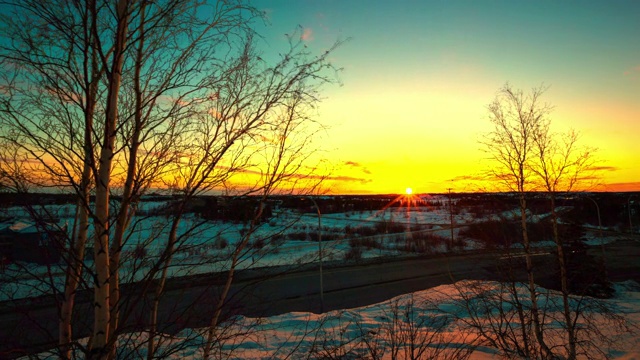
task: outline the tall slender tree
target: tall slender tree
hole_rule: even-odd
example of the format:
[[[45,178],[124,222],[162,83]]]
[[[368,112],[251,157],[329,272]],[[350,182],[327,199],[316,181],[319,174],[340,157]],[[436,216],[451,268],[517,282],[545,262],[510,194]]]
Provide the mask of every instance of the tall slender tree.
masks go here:
[[[0,140],[12,146],[11,158],[2,158],[2,178],[37,188],[52,187],[75,193],[77,210],[71,238],[64,244],[67,278],[60,313],[59,336],[61,358],[70,358],[74,336],[71,332],[75,294],[85,271],[93,281],[94,325],[87,352],[91,358],[114,358],[118,335],[122,334],[122,296],[120,289],[123,250],[127,245],[139,199],[150,187],[167,186],[180,197],[179,208],[184,210],[195,196],[243,181],[243,193],[267,195],[284,188],[299,188],[304,179],[321,179],[307,175],[314,167],[305,167],[314,134],[311,115],[322,85],[333,81],[335,72],[328,59],[333,48],[318,55],[311,54],[301,38],[292,37],[288,51],[273,64],[268,64],[257,50],[253,25],[263,14],[245,1],[134,1],[119,0],[49,1],[9,1],[3,21],[0,61],[4,71],[0,76]],[[144,275],[143,295],[151,289],[151,280],[161,280],[153,292],[156,300],[161,296],[172,256],[190,232],[178,233],[184,211],[176,211],[161,255]],[[26,180],[8,165],[22,159],[33,164]],[[85,266],[84,254],[93,236],[93,267]],[[152,310],[151,334],[156,320]],[[143,302],[140,297],[128,303]]]
[[[492,162],[490,175],[505,187],[504,188],[517,194],[518,198],[522,240],[528,281],[529,297],[531,304],[531,320],[533,324],[535,339],[539,346],[540,354],[527,354],[527,356],[547,358],[551,356],[551,351],[545,342],[541,315],[538,308],[538,296],[536,288],[532,257],[531,243],[527,227],[527,194],[534,186],[531,167],[535,157],[535,136],[540,129],[548,126],[551,107],[542,102],[541,98],[546,89],[542,87],[533,89],[530,93],[514,89],[508,83],[498,91],[495,100],[488,106],[489,120],[493,126],[493,130],[481,141]],[[525,332],[523,328],[524,349],[534,348],[525,343],[531,341]],[[526,315],[521,310],[519,314],[522,325],[527,323]]]
[[[566,263],[565,242],[559,231],[559,222],[556,204],[558,193],[572,191],[582,179],[588,179],[593,177],[592,171],[594,160],[593,155],[594,149],[580,146],[578,142],[579,137],[577,132],[571,131],[564,135],[551,132],[549,124],[545,124],[534,131],[535,159],[531,167],[543,189],[547,194],[549,200],[553,238],[556,245],[556,253],[560,271],[559,275],[563,302],[563,313],[565,321],[566,337],[568,359],[576,359],[578,342],[577,333],[578,329],[577,325],[581,311],[571,306],[570,297],[568,267]]]

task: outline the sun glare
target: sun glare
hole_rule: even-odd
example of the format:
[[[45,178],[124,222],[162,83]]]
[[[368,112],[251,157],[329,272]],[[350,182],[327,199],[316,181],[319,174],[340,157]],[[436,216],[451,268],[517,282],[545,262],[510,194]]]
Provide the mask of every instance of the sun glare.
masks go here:
[[[405,191],[407,195],[411,195],[413,191],[412,192],[412,188],[408,187]]]

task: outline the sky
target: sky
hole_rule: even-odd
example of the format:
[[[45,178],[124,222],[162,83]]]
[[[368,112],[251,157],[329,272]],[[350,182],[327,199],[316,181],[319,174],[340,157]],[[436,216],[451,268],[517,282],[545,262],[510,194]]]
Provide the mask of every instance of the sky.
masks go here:
[[[302,29],[303,39],[313,51],[323,51],[339,40],[348,40],[331,55],[332,64],[343,69],[340,75],[341,86],[326,86],[316,118],[328,128],[321,136],[321,153],[333,166],[328,191],[335,193],[400,193],[410,186],[416,194],[487,189],[492,185],[471,181],[487,169],[486,155],[478,141],[490,130],[487,107],[504,83],[527,91],[535,87],[548,86],[543,99],[555,107],[551,115],[553,130],[562,132],[573,128],[581,133],[581,143],[598,149],[596,156],[602,169],[599,189],[614,191],[640,191],[640,20],[640,1],[405,1],[261,0],[253,3],[267,14],[270,26],[261,30],[267,44],[275,47],[299,25]]]

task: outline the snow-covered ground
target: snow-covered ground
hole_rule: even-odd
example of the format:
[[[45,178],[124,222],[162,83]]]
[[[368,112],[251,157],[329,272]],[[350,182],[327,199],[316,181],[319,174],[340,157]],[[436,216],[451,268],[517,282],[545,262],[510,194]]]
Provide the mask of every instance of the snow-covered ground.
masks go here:
[[[421,233],[429,233],[446,239],[450,236],[448,211],[442,208],[412,206],[399,208],[394,207],[381,211],[362,211],[321,215],[319,224],[317,213],[300,214],[287,209],[276,211],[269,221],[259,225],[249,240],[249,246],[236,265],[236,269],[252,268],[294,264],[299,265],[318,262],[320,253],[317,239],[319,232],[322,237],[322,257],[324,261],[343,260],[352,247],[350,243],[353,239],[370,244],[360,248],[359,258],[367,258],[407,254],[402,248],[408,236]],[[179,244],[169,268],[169,276],[181,276],[229,270],[231,254],[246,231],[246,224],[217,221],[205,221],[191,214],[187,214],[178,227]],[[136,216],[132,220],[123,248],[123,265],[120,269],[122,281],[135,281],[147,277],[148,270],[160,257],[167,243],[170,219],[163,216]],[[64,263],[48,265],[39,265],[32,263],[15,263],[6,265],[0,275],[0,300],[22,298],[50,292],[52,285],[61,290],[64,284]],[[67,224],[71,232],[73,205],[47,205],[46,211],[57,216],[60,226]],[[12,218],[12,222],[29,223],[29,215],[23,208],[5,208],[3,216]],[[394,233],[370,235],[372,228],[383,223],[394,225],[402,231]],[[141,211],[146,212],[163,207],[165,202],[141,202]],[[453,217],[456,224],[466,223],[472,220],[471,215],[462,213]],[[445,243],[433,244],[431,251],[446,251]],[[90,270],[93,266],[90,248],[86,264]],[[143,255],[135,255],[138,247],[144,247]],[[460,231],[456,227],[454,236]]]
[[[335,311],[320,315],[308,313],[292,313],[261,319],[238,317],[224,329],[224,339],[216,349],[221,357],[233,359],[366,358],[386,359],[403,358],[407,351],[422,351],[420,358],[461,358],[469,352],[474,360],[500,358],[505,354],[471,325],[478,319],[469,304],[481,304],[481,293],[469,293],[469,289],[485,289],[483,295],[500,292],[500,285],[492,282],[460,282],[394,298],[382,303],[355,309]],[[256,230],[249,244],[263,238],[264,244],[254,246],[242,256],[238,265],[239,269],[291,264],[313,263],[319,261],[318,232],[322,234],[322,255],[324,260],[343,260],[352,247],[350,243],[353,239],[366,240],[377,246],[362,247],[361,258],[407,254],[401,247],[409,237],[427,233],[443,239],[449,239],[451,219],[447,207],[412,206],[389,208],[383,211],[363,211],[321,215],[319,226],[317,214],[300,214],[287,210],[274,211],[274,216]],[[171,265],[169,275],[176,276],[225,270],[229,268],[230,253],[247,229],[243,224],[203,220],[189,214],[180,225],[178,233],[184,237]],[[162,216],[134,217],[124,251],[125,257],[121,271],[123,281],[135,281],[147,273],[151,263],[158,259],[167,241],[168,219]],[[0,298],[15,299],[50,292],[52,286],[62,289],[64,278],[62,264],[48,266],[22,263],[8,265],[0,275]],[[602,323],[596,326],[611,332],[609,337],[619,341],[609,344],[595,344],[607,356],[617,359],[640,359],[640,343],[636,335],[617,330],[608,323],[611,317],[595,312],[591,318]],[[161,350],[171,354],[170,359],[200,359],[206,329],[186,329],[176,335],[161,337]],[[606,308],[625,319],[632,329],[640,324],[640,285],[633,283],[616,284],[616,298],[604,301]],[[560,328],[563,321],[558,310],[559,299],[558,294],[541,289],[552,305],[546,317],[552,338],[558,346],[564,343],[554,330]],[[143,347],[135,345],[145,342],[147,333],[125,334],[121,346],[124,358],[144,358]],[[364,230],[387,223],[402,228],[401,232],[363,236]],[[58,214],[61,223],[71,222],[73,209],[69,204],[50,208]],[[600,237],[595,230],[587,233],[588,243],[593,245],[616,240],[615,236]],[[474,219],[471,214],[462,211],[454,216],[453,222],[458,225],[488,219]],[[143,210],[147,211],[164,206],[163,202],[143,202]],[[431,245],[430,252],[448,251],[444,241]],[[28,218],[21,209],[13,208],[3,215]],[[479,246],[471,239],[466,239],[466,250]],[[145,248],[144,256],[134,256],[139,245]],[[454,228],[454,237],[459,237],[459,228]],[[85,263],[90,269],[94,264],[88,259]],[[541,246],[554,244],[541,242]]]
[[[261,319],[238,317],[221,327],[219,335],[223,339],[215,347],[214,358],[237,359],[424,359],[459,359],[467,356],[471,359],[500,359],[508,355],[491,341],[497,337],[490,327],[496,324],[498,308],[486,314],[487,295],[508,297],[499,283],[463,281],[410,294],[403,295],[381,303],[354,309],[342,310],[321,314],[295,312]],[[579,321],[583,332],[579,336],[589,337],[590,343],[583,343],[578,350],[587,351],[592,358],[608,358],[625,360],[640,359],[640,340],[635,332],[640,324],[640,284],[631,281],[616,284],[616,297],[602,301],[597,308],[589,309],[585,307],[585,317]],[[186,329],[174,336],[164,335],[157,338],[161,344],[157,354],[164,354],[170,359],[200,359],[207,329]],[[545,327],[547,344],[553,346],[554,352],[561,354],[566,342],[562,331],[561,298],[556,292],[539,289],[542,294],[540,302],[546,302]],[[122,335],[121,358],[146,358],[146,332]],[[587,325],[602,332],[608,339],[602,340],[591,334],[586,333]],[[621,316],[625,322],[611,321],[617,315]],[[506,339],[502,344],[507,349],[511,340]],[[516,334],[518,325],[511,323]],[[505,331],[505,338],[511,334]]]
[[[249,247],[242,255],[235,269],[267,267],[292,264],[299,265],[318,262],[320,253],[317,238],[319,232],[322,237],[322,257],[324,261],[342,261],[349,255],[354,239],[365,245],[359,247],[358,258],[367,258],[409,255],[404,247],[413,236],[428,235],[432,237],[427,249],[421,250],[431,252],[445,252],[451,235],[450,226],[452,219],[455,226],[492,219],[491,217],[478,219],[463,209],[451,218],[447,206],[431,206],[411,204],[411,206],[392,207],[376,211],[359,211],[325,214],[319,218],[315,213],[302,214],[286,209],[276,210],[273,217],[258,226],[249,242]],[[170,277],[224,271],[230,268],[230,255],[246,230],[246,224],[216,221],[205,221],[191,214],[187,214],[179,225],[178,233],[181,238],[168,272]],[[153,263],[159,259],[167,243],[170,219],[164,216],[136,216],[132,220],[123,248],[123,263],[119,271],[123,282],[136,281],[146,277]],[[31,263],[15,263],[6,265],[0,273],[0,300],[22,298],[50,293],[52,285],[61,290],[64,284],[64,263],[48,265],[39,265]],[[59,225],[72,224],[74,209],[72,204],[60,205],[49,205],[40,209],[56,216],[59,220]],[[29,215],[22,207],[6,208],[1,215],[12,218],[14,222],[19,221],[29,222]],[[167,201],[141,201],[139,209],[144,214],[167,206]],[[593,231],[587,234],[590,246],[617,240],[615,236],[600,237]],[[372,229],[383,224],[390,227],[395,226],[395,230],[388,233],[380,232],[370,235]],[[472,250],[482,246],[472,239],[464,239],[463,249]],[[505,212],[498,217],[502,219],[518,215],[511,212]],[[541,241],[535,246],[553,246],[553,242]],[[89,270],[94,266],[90,256],[85,262]],[[460,227],[454,227],[453,236],[458,240]],[[141,255],[135,252],[140,247],[145,248]],[[438,200],[446,205],[446,196]]]

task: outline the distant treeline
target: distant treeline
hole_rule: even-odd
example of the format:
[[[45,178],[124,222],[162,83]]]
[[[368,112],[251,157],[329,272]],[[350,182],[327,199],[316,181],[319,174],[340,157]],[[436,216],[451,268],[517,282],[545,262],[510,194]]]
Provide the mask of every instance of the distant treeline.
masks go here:
[[[598,212],[594,203],[598,204],[601,225],[605,227],[628,227],[629,221],[640,227],[640,193],[604,193],[579,193],[557,194],[556,206],[562,208],[562,219],[568,223],[576,223],[598,225]],[[367,211],[376,211],[384,208],[406,206],[408,199],[397,195],[357,195],[305,196],[270,196],[263,205],[260,219],[264,221],[271,217],[274,209],[289,209],[304,213],[316,213],[316,203],[322,214]],[[453,193],[433,196],[414,196],[412,200],[416,206],[434,207],[443,207],[448,210],[448,199],[452,201],[452,211],[457,214],[464,211],[478,217],[498,214],[518,208],[518,197],[510,193]],[[201,214],[202,218],[234,221],[248,221],[256,215],[260,198],[251,196],[240,197],[226,196],[198,196],[186,206],[186,212]],[[36,193],[21,194],[0,192],[0,207],[36,205],[53,205],[68,204],[74,202],[74,196],[68,194]],[[179,197],[154,193],[144,197],[142,201],[166,201],[166,206],[142,212],[142,215],[165,215],[176,211]],[[547,194],[531,192],[527,200],[527,207],[531,214],[545,214],[550,212]],[[120,198],[115,194],[111,199],[117,203]]]

